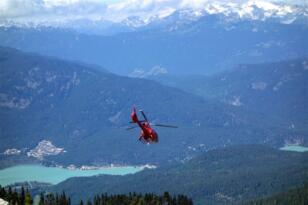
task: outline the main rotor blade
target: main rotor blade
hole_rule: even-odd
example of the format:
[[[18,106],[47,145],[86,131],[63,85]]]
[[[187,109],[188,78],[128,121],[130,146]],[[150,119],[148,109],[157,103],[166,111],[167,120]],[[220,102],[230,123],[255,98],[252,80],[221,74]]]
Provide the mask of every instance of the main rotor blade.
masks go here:
[[[135,124],[137,122],[130,121],[129,123],[131,124]],[[141,120],[138,122],[147,122],[145,120]]]
[[[171,125],[157,124],[150,124],[153,126],[165,127],[172,128],[178,128],[178,126]]]
[[[144,110],[140,110],[140,111],[143,116],[146,122],[147,120],[148,122],[148,120],[144,112],[142,111]]]
[[[125,129],[127,130],[131,130],[137,128],[137,126],[133,126],[135,127],[129,127]]]

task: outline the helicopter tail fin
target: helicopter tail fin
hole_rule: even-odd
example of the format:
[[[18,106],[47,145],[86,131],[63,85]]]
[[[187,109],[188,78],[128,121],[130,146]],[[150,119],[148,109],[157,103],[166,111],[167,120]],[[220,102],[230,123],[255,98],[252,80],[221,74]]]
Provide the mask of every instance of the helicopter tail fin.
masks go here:
[[[134,106],[133,109],[131,113],[131,119],[133,123],[137,123],[138,121],[138,119],[136,109]]]

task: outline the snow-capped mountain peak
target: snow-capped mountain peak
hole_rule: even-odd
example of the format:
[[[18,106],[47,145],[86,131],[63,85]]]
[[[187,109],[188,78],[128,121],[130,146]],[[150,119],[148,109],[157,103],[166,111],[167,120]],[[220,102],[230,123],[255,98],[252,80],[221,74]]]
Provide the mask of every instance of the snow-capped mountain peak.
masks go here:
[[[32,12],[24,11],[21,17],[18,8],[22,8],[22,2],[18,7],[10,8],[11,3],[4,4],[0,4],[0,26],[37,27],[43,26],[71,28],[84,31],[99,27],[104,31],[109,29],[120,28],[119,31],[133,30],[147,26],[151,24],[170,23],[176,25],[183,22],[185,23],[195,21],[204,16],[209,15],[219,14],[226,17],[229,21],[229,17],[236,17],[230,19],[240,19],[265,20],[271,18],[275,18],[278,22],[289,24],[300,19],[304,23],[308,23],[308,6],[303,4],[298,5],[283,3],[275,3],[269,0],[259,0],[229,1],[207,0],[192,1],[182,0],[178,1],[174,0],[153,0],[144,2],[140,0],[125,0],[107,6],[95,1],[86,0],[89,4],[81,3],[77,0],[70,4],[38,4],[33,0],[33,8],[28,4],[25,8]],[[5,9],[2,5],[6,5]]]

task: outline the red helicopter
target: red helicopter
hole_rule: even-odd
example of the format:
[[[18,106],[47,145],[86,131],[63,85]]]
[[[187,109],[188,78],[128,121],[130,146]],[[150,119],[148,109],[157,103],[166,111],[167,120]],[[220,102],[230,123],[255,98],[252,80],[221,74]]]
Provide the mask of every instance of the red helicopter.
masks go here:
[[[151,143],[157,143],[158,141],[158,136],[157,132],[150,126],[156,126],[172,128],[177,128],[177,126],[170,125],[156,124],[150,123],[147,118],[143,111],[141,109],[140,112],[145,120],[139,120],[137,116],[137,113],[135,107],[133,107],[133,109],[131,113],[131,120],[133,120],[129,123],[136,123],[141,129],[139,140],[146,144]],[[127,128],[127,130],[133,129],[137,127],[135,126],[133,127]]]

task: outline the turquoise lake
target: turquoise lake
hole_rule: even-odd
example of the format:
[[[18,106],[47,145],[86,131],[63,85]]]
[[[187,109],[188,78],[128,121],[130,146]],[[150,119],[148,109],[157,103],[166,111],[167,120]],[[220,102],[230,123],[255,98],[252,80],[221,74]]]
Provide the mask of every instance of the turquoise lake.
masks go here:
[[[308,151],[308,147],[301,146],[295,145],[288,145],[286,146],[285,146],[281,148],[280,149],[280,150],[289,151],[304,152]]]
[[[19,165],[0,170],[0,186],[4,186],[18,182],[32,181],[45,182],[53,184],[56,184],[67,179],[71,177],[86,176],[92,176],[101,174],[116,175],[120,175],[133,174],[142,170],[144,168],[131,166],[123,167],[111,167],[93,170],[71,170],[63,168],[51,167],[47,167],[39,165]]]

